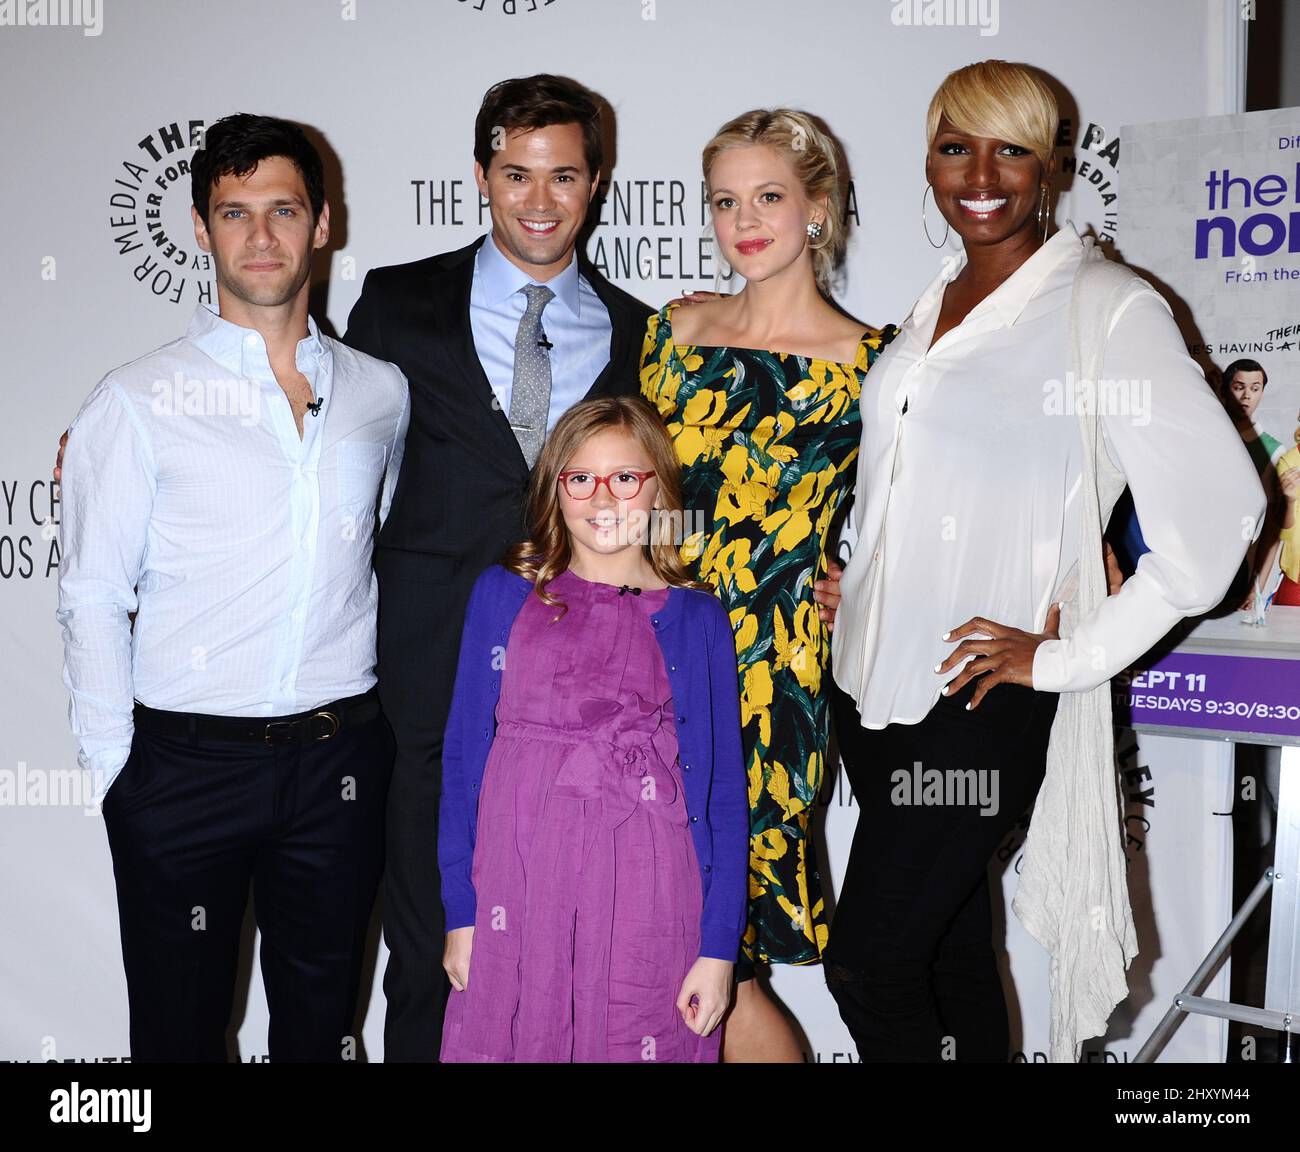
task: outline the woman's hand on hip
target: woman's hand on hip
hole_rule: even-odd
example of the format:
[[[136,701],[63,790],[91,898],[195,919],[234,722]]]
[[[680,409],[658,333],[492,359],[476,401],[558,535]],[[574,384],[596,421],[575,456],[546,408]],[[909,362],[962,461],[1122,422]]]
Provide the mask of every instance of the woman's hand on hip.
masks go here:
[[[1009,627],[981,617],[972,618],[945,635],[943,639],[958,645],[934,670],[942,675],[968,660],[957,676],[944,687],[943,694],[951,697],[971,681],[978,678],[979,682],[967,708],[974,710],[992,687],[1004,683],[1032,687],[1033,658],[1039,645],[1047,640],[1059,638],[1060,605],[1054,603],[1049,611],[1044,632],[1036,634]]]

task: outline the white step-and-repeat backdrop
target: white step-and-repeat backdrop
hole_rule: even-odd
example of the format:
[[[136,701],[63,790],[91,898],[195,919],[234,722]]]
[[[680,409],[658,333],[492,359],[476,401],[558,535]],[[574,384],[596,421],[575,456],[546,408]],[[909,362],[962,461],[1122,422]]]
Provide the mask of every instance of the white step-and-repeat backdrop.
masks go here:
[[[853,314],[874,324],[901,320],[943,257],[921,233],[925,110],[933,90],[950,69],[989,56],[1037,64],[1059,81],[1063,106],[1059,216],[1123,246],[1120,124],[1236,112],[1238,0],[521,0],[58,0],[0,5],[0,95],[5,176],[0,192],[3,414],[0,441],[0,1059],[109,1061],[127,1058],[127,1014],[110,859],[100,816],[86,808],[67,719],[56,608],[58,496],[49,479],[58,436],[103,373],[180,334],[196,302],[213,300],[210,268],[192,240],[187,163],[195,130],[234,110],[276,114],[310,125],[327,150],[335,237],[317,265],[316,317],[340,336],[367,269],[463,246],[489,226],[472,179],[472,123],[484,89],[503,78],[548,70],[577,77],[613,107],[615,139],[609,194],[587,250],[600,269],[649,304],[720,282],[708,235],[698,153],[717,125],[752,106],[794,105],[821,115],[844,144],[852,167],[851,242],[838,297]],[[1142,950],[1131,975],[1132,996],[1087,1059],[1127,1061],[1228,917],[1230,772],[1224,746],[1144,738],[1123,748],[1132,885]],[[1046,1060],[1046,958],[1007,912],[1007,976],[1021,1060]],[[777,970],[773,986],[804,1026],[810,1060],[835,1063],[857,1058],[816,967]],[[856,814],[846,782],[833,776],[824,788],[824,845],[832,877],[841,876]],[[251,932],[237,1043],[241,1060],[265,1059],[266,1012]],[[1219,1022],[1190,1020],[1166,1052],[1166,1059],[1221,1060],[1225,1034]],[[369,1059],[382,1057],[384,945],[379,941],[363,1034]],[[1023,829],[1000,852],[1009,909]]]

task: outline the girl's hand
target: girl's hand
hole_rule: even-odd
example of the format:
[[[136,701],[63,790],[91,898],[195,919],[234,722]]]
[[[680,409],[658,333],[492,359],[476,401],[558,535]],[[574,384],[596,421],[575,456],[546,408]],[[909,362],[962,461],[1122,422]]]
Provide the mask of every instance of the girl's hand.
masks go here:
[[[468,926],[446,932],[443,966],[455,991],[465,991],[467,987],[474,927]]]
[[[1300,468],[1289,468],[1278,476],[1281,489],[1288,499],[1294,499],[1300,490]]]
[[[1044,634],[1032,634],[979,617],[973,618],[947,634],[944,640],[961,642],[935,670],[942,675],[969,657],[974,657],[944,689],[944,695],[954,695],[971,680],[979,676],[980,682],[967,707],[973,711],[992,687],[1003,682],[1031,687],[1034,655],[1038,646],[1046,640],[1059,638],[1060,605],[1054,603],[1049,611]],[[979,637],[962,639],[980,633]]]
[[[721,1021],[729,1005],[732,989],[733,963],[709,957],[699,957],[688,972],[681,988],[676,1005],[688,1028],[700,1036],[709,1036]]]
[[[819,617],[825,623],[828,632],[833,630],[836,613],[840,600],[840,582],[843,572],[842,566],[835,559],[827,559],[827,576],[814,582],[814,599],[818,606]]]

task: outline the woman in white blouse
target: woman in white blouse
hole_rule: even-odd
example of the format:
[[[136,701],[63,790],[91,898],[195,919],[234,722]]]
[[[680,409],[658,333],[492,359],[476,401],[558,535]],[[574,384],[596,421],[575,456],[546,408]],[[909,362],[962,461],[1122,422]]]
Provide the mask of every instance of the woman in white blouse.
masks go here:
[[[1091,249],[1068,223],[1048,240],[1057,107],[1049,87],[1031,69],[992,60],[950,74],[929,106],[927,233],[939,231],[935,210],[965,249],[925,291],[866,381],[856,501],[859,538],[842,580],[831,662],[840,693],[836,726],[860,817],[826,955],[826,979],[864,1060],[1006,1060],[1010,1043],[992,940],[987,865],[993,850],[1038,795],[1061,692],[1110,708],[1103,684],[1156,643],[1180,618],[1213,608],[1228,586],[1263,513],[1262,489],[1237,434],[1189,356],[1162,297],[1124,269],[1131,284],[1096,332],[1080,324],[1083,360],[1071,353],[1071,304],[1081,263],[1093,263]],[[1119,814],[1067,794],[1082,770],[1061,749],[1060,803],[1038,802],[1037,825],[1054,824],[1044,852],[1057,855],[1030,929],[1054,954],[1054,1052],[1070,1052],[1117,1000],[1133,948],[1121,849],[1108,830]],[[1114,495],[1094,497],[1099,472],[1121,475],[1131,488],[1149,551],[1116,596],[1100,595],[1101,531]],[[1085,936],[1076,905],[1106,908],[1104,930]],[[1080,392],[1074,377],[1090,353],[1102,368],[1096,387]],[[1096,398],[1092,428],[1101,428],[1089,457],[1080,399]],[[1070,601],[1079,571],[1093,578],[1091,602]]]

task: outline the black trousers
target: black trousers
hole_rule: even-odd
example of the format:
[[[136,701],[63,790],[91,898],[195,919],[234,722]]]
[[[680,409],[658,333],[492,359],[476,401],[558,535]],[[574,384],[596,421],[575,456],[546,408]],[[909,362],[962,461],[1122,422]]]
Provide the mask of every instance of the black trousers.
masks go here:
[[[450,985],[442,965],[445,922],[437,857],[443,738],[453,689],[465,609],[476,568],[445,557],[407,553],[381,548],[375,553],[380,592],[378,639],[380,692],[397,744],[388,806],[386,863],[383,878],[383,932],[390,953],[383,979],[386,1007],[384,1038],[385,1063],[435,1063],[439,1058],[443,1020]]]
[[[1043,778],[1047,745],[1058,697],[1015,685],[995,686],[973,712],[964,709],[976,686],[972,683],[951,698],[941,698],[920,723],[863,729],[853,699],[835,687],[832,704],[842,759],[859,808],[859,818],[824,960],[826,981],[864,1062],[1004,1062],[1010,1057],[1007,1009],[992,943],[989,862],[994,850],[1035,798]]]
[[[333,1062],[355,1058],[354,1022],[366,935],[383,865],[385,804],[392,764],[392,737],[382,713],[350,726],[319,742],[260,745],[212,738],[163,736],[136,729],[130,759],[105,796],[103,810],[114,867],[130,1010],[130,1044],[134,1062],[225,1061],[241,931],[251,882],[261,942],[260,962],[269,1011],[269,1052],[272,1062]]]

